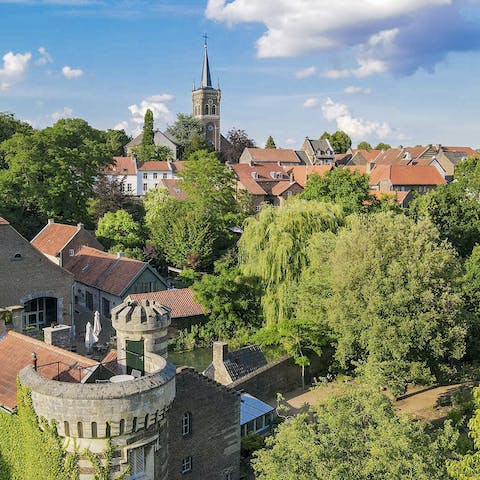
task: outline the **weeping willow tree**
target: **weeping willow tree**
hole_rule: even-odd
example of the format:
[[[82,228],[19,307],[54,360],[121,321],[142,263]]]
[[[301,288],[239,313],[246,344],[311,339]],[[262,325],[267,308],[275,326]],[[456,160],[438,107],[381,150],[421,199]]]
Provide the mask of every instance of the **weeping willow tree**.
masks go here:
[[[309,242],[314,234],[327,231],[336,232],[344,222],[344,215],[340,206],[321,202],[311,202],[295,199],[282,208],[277,208],[269,206],[264,207],[258,215],[247,220],[244,231],[239,243],[239,258],[242,271],[245,275],[259,277],[263,287],[262,305],[266,326],[272,326],[290,320],[292,313],[291,294],[295,289],[302,271],[308,264],[308,254]]]

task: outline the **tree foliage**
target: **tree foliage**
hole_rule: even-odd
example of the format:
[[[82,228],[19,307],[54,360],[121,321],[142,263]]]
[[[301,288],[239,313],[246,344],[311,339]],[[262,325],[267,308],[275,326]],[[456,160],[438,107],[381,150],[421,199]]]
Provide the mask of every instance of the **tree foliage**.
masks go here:
[[[184,149],[183,158],[188,159],[197,152],[205,150],[206,151],[212,151],[213,147],[207,145],[206,141],[203,135],[197,134],[196,133],[192,135],[191,139]]]
[[[387,150],[391,148],[391,145],[390,145],[386,143],[380,142],[380,144],[379,142],[375,148],[375,150]]]
[[[357,149],[367,150],[371,150],[372,148],[371,144],[366,141],[362,141],[357,145]]]
[[[275,143],[273,137],[270,135],[267,140],[265,145],[265,149],[275,149],[277,148]]]
[[[339,130],[331,134],[325,132],[321,135],[320,139],[328,139],[335,153],[346,153],[351,146],[352,142],[349,136],[344,132]]]
[[[141,249],[145,242],[142,226],[133,219],[132,215],[125,210],[121,209],[114,212],[107,212],[103,217],[99,219],[98,225],[95,233],[99,241],[108,249],[113,252],[123,251],[128,253],[134,249]]]
[[[5,216],[22,233],[30,238],[50,218],[66,223],[75,224],[80,221],[88,223],[88,200],[93,194],[93,186],[99,171],[111,161],[103,132],[94,129],[81,119],[61,119],[53,126],[40,131],[34,131],[28,134],[17,134],[1,144],[0,149],[3,153],[7,168],[0,170],[0,215]]]
[[[480,198],[480,155],[474,157],[470,157],[458,163],[455,169],[455,179],[461,189],[468,194],[477,198]]]
[[[380,479],[385,480],[443,480],[447,478],[446,461],[454,457],[453,453],[458,436],[449,423],[438,431],[430,431],[420,423],[396,416],[388,399],[376,390],[355,387],[342,394],[329,397],[324,404],[314,407],[309,413],[292,417],[278,427],[274,435],[266,439],[266,448],[256,452],[253,464],[258,480],[343,480],[347,479],[364,480]]]
[[[19,133],[25,134],[30,133],[32,129],[31,125],[26,122],[16,119],[12,113],[0,112],[0,143],[11,138],[14,134]]]
[[[370,194],[370,189],[367,176],[345,168],[335,168],[323,176],[313,174],[309,176],[306,186],[300,197],[306,200],[317,200],[336,203],[342,206],[346,213],[365,211],[367,202],[370,204],[374,201]]]
[[[222,150],[222,155],[225,162],[234,163],[238,163],[239,159],[245,148],[251,148],[255,147],[255,143],[248,135],[245,130],[233,128],[227,133],[227,137],[228,142],[226,145],[224,150]]]
[[[314,233],[325,231],[336,231],[343,223],[343,214],[341,207],[318,202],[310,202],[296,199],[280,209],[266,205],[257,216],[248,218],[245,223],[244,232],[239,243],[239,255],[241,271],[245,275],[258,277],[264,289],[262,304],[265,320],[267,325],[290,319],[291,309],[289,292],[308,263],[307,252],[309,241]]]
[[[415,219],[428,218],[438,229],[442,238],[447,239],[457,250],[461,256],[468,256],[480,237],[480,204],[466,189],[474,189],[474,182],[470,178],[461,181],[442,186],[416,198],[410,206],[410,211]]]
[[[132,139],[129,135],[127,135],[123,129],[119,130],[109,129],[105,134],[105,140],[108,151],[111,156],[124,156],[124,148],[128,142]]]
[[[440,240],[438,232],[429,221],[416,222],[405,216],[386,213],[350,218],[350,226],[340,231],[336,238],[321,249],[310,250],[310,255],[319,256],[317,260],[312,259],[300,287],[301,294],[298,301],[303,312],[316,311],[317,320],[325,323],[336,339],[336,358],[344,368],[355,367],[373,383],[388,387],[396,394],[402,392],[409,381],[427,382],[448,372],[450,366],[464,355],[467,326],[462,317],[462,300],[457,281],[460,273],[460,265],[454,250]]]
[[[190,115],[178,113],[176,122],[168,127],[166,131],[176,141],[179,146],[179,157],[183,159],[183,152],[191,140],[194,135],[203,135],[203,125],[201,120]]]

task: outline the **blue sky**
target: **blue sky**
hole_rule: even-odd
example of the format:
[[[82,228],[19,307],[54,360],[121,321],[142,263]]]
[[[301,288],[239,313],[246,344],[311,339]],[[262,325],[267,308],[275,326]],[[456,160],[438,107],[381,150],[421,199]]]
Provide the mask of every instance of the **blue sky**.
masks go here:
[[[373,144],[383,141],[396,145],[435,144],[480,146],[478,120],[480,109],[480,0],[349,0],[334,2],[323,0],[156,0],[0,0],[0,111],[9,111],[39,127],[43,127],[64,116],[83,118],[97,128],[124,127],[131,133],[139,130],[145,108],[153,108],[159,129],[173,122],[177,112],[191,113],[191,87],[200,79],[204,31],[209,35],[209,54],[213,81],[219,79],[222,90],[222,129],[224,134],[232,127],[242,128],[261,145],[271,133],[279,146],[298,148],[305,136],[317,137],[325,130],[345,129],[356,142],[366,139]]]

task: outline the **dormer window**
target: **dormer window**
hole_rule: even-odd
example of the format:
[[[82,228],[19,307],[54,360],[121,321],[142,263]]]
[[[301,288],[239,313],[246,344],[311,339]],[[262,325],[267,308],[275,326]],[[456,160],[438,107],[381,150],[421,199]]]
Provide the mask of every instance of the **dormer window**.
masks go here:
[[[256,171],[252,172],[251,171],[251,175],[253,179],[258,179],[259,177],[258,172],[254,172]]]
[[[272,178],[277,179],[282,179],[283,176],[282,172],[271,172],[270,174]]]
[[[17,253],[13,256],[12,260],[14,261],[18,261],[23,260],[23,257],[21,253]]]
[[[87,264],[83,266],[81,270],[82,272],[86,272],[88,270],[89,266],[88,264]]]

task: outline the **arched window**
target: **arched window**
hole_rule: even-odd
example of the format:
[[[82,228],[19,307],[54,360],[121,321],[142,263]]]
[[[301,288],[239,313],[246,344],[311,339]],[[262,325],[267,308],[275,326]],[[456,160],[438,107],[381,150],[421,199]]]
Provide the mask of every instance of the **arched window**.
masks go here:
[[[191,433],[192,421],[192,414],[189,412],[185,412],[182,417],[182,435],[185,436],[190,434]]]
[[[205,105],[205,115],[208,115],[209,113],[209,105],[207,105],[209,104]]]
[[[106,426],[106,431],[105,436],[108,438],[112,437],[111,436],[111,427],[109,423],[107,421]]]
[[[122,435],[124,433],[125,429],[125,420],[123,419],[121,419],[119,425],[119,434]]]
[[[214,104],[212,105],[212,109],[211,111],[212,115],[216,115],[216,105]]]
[[[97,424],[96,422],[92,422],[91,426],[92,438],[97,438],[98,434],[97,429]]]
[[[83,426],[81,422],[78,422],[77,425],[77,430],[78,436],[79,438],[83,438]]]
[[[134,417],[133,420],[132,432],[135,432],[137,427],[137,417]]]
[[[146,429],[148,428],[149,420],[149,415],[147,414],[145,415],[144,424],[144,428]]]
[[[64,421],[64,433],[66,437],[69,437],[70,435],[69,427],[69,423],[66,421]]]

